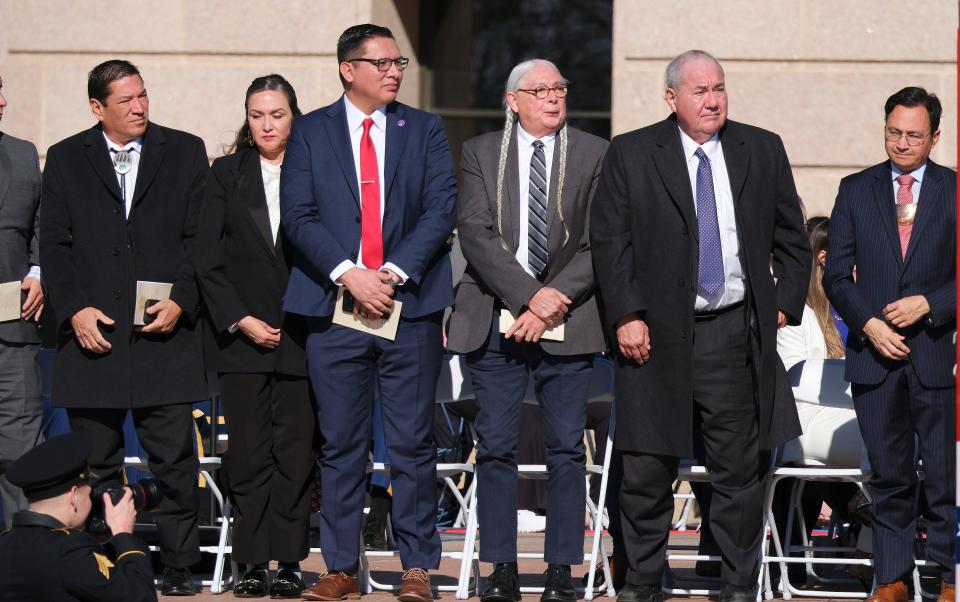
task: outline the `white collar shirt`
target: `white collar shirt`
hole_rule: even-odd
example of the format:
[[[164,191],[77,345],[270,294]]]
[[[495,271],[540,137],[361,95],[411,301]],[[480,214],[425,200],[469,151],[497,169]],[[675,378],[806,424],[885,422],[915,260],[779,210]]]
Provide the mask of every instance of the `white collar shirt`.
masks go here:
[[[115,171],[119,186],[124,198],[123,199],[125,211],[125,216],[129,217],[132,202],[135,190],[138,172],[139,163],[142,153],[143,137],[138,138],[122,146],[117,144],[108,138],[105,132],[103,133],[108,149],[108,153],[111,165],[114,165],[114,160],[116,153],[122,150],[127,150],[131,161],[131,169],[125,174],[121,174]]]
[[[909,173],[914,179],[911,188],[913,203],[917,203],[920,197],[920,192],[927,164],[925,161],[922,165]],[[900,175],[904,173],[895,165],[891,164],[891,176],[893,185],[894,197],[894,202],[896,203],[897,194],[900,186],[896,179]]]
[[[554,150],[555,149],[556,133],[550,133],[538,139],[526,132],[517,121],[516,125],[519,174],[519,200],[518,211],[515,216],[519,223],[519,239],[515,256],[517,261],[529,275],[536,276],[529,264],[529,194],[530,166],[534,150],[534,142],[538,140],[543,143],[545,159],[547,187],[546,193],[548,212],[551,203],[555,203],[556,199],[551,197],[550,185]]]
[[[274,164],[260,157],[260,164],[269,219],[274,243],[276,243],[280,224],[280,187],[279,189],[282,164]]]
[[[724,284],[714,294],[710,295],[698,285],[694,310],[699,311],[720,309],[743,300],[745,295],[744,275],[739,255],[739,243],[735,213],[729,175],[726,166],[721,143],[717,134],[700,146],[680,129],[680,135],[693,196],[693,205],[695,212],[697,191],[696,178],[700,161],[695,153],[701,147],[709,160],[713,179],[724,271]],[[694,279],[698,279],[698,274],[692,274]]]
[[[374,121],[370,129],[370,136],[373,143],[377,157],[378,177],[380,193],[380,220],[382,226],[386,199],[384,174],[386,139],[387,119],[385,106],[378,107],[371,115],[366,115],[350,101],[344,93],[343,98],[351,146],[357,178],[357,190],[359,195],[362,190],[360,171],[360,144],[363,133],[363,121],[369,117]],[[353,267],[365,268],[362,262],[362,245],[358,245],[356,261],[343,261],[331,272],[330,277],[333,282],[340,284],[339,279],[347,270]],[[406,282],[407,274],[392,262],[385,262],[382,267],[391,270],[398,275],[402,283]]]

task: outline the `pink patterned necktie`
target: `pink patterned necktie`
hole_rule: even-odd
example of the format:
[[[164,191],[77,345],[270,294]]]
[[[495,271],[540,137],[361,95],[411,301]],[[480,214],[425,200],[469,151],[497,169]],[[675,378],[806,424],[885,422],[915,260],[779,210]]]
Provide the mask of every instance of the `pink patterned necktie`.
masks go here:
[[[896,197],[896,201],[897,205],[910,205],[914,203],[912,188],[915,178],[908,174],[903,174],[896,177],[899,186]],[[913,224],[912,219],[909,223],[898,223],[900,244],[903,258],[905,258],[912,230]]]

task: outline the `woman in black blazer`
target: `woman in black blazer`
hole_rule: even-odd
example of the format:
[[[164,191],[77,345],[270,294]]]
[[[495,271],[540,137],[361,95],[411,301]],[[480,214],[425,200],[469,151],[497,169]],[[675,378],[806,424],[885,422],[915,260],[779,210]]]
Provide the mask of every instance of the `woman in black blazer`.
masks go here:
[[[227,155],[215,160],[209,172],[197,239],[197,274],[203,296],[205,321],[204,350],[207,370],[217,372],[230,439],[224,465],[234,503],[233,556],[242,566],[241,577],[234,588],[235,597],[299,598],[303,588],[299,564],[308,554],[308,522],[314,461],[312,450],[316,420],[310,397],[304,349],[305,329],[302,318],[282,312],[282,299],[289,277],[290,251],[280,227],[279,206],[280,169],[293,117],[300,115],[293,87],[281,76],[273,74],[255,79],[246,91],[246,119]],[[268,562],[278,560],[278,570],[268,589]]]

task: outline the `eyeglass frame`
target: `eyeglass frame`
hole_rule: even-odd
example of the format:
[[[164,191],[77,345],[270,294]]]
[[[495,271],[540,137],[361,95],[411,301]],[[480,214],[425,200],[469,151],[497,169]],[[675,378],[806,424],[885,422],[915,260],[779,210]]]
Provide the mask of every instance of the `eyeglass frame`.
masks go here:
[[[932,134],[930,133],[924,134],[911,138],[911,134],[918,134],[914,132],[903,131],[896,128],[891,128],[887,126],[884,127],[885,141],[897,143],[902,138],[906,138],[907,144],[908,146],[913,147],[919,146]],[[895,137],[891,129],[898,132]]]
[[[345,60],[345,62],[361,61],[369,63],[375,66],[379,72],[388,72],[392,66],[396,65],[399,71],[403,72],[409,64],[410,59],[406,57],[401,56],[396,58],[375,58],[377,59],[359,57]],[[381,63],[382,64],[386,65],[386,68],[380,68]]]
[[[565,98],[568,92],[569,85],[568,83],[564,83],[553,86],[540,85],[533,89],[518,89],[515,91],[529,93],[539,100],[544,100],[548,98],[551,91],[553,91],[557,98]],[[540,96],[540,91],[543,91],[543,97]]]

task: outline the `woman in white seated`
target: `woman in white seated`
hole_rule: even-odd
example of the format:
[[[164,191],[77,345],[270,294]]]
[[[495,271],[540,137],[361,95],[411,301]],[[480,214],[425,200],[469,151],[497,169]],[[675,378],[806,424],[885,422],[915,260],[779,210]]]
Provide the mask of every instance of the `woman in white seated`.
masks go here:
[[[778,332],[778,352],[787,372],[799,362],[804,362],[801,387],[795,388],[797,409],[804,434],[784,446],[781,465],[812,465],[830,468],[867,468],[865,451],[848,385],[842,378],[843,365],[829,361],[843,359],[847,328],[829,303],[822,286],[823,267],[825,263],[829,222],[827,216],[808,219],[807,226],[812,254],[812,268],[805,308],[800,325],[781,327]],[[812,528],[824,500],[838,515],[843,523],[866,515],[863,504],[867,503],[855,484],[849,483],[825,483],[809,482],[804,490],[801,503],[807,528]],[[789,500],[790,480],[784,480],[778,488],[774,501],[774,511],[782,539]],[[856,555],[865,556],[870,546],[867,525],[863,525],[858,542],[860,549]],[[868,587],[873,575],[864,567],[856,567],[849,571]],[[789,569],[791,581],[802,583],[805,578],[804,565],[794,564]],[[812,378],[816,381],[815,392],[804,396],[804,384]],[[850,516],[851,506],[858,509],[855,517]],[[773,573],[779,573],[776,567],[772,565]],[[794,530],[794,542],[799,534]],[[816,376],[809,371],[820,371]]]
[[[814,464],[834,468],[860,468],[865,459],[864,448],[847,383],[838,378],[824,379],[837,387],[837,391],[825,391],[815,399],[797,398],[798,411],[804,435],[790,443],[784,448],[783,463]],[[830,305],[821,283],[826,254],[829,217],[814,217],[807,222],[812,252],[812,271],[801,325],[784,327],[778,330],[778,352],[788,372],[799,361],[843,359],[847,328]],[[842,366],[827,367],[835,369],[842,372]],[[815,369],[812,364],[804,369]],[[817,370],[823,364],[817,363]]]

